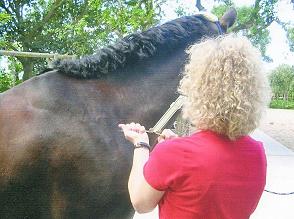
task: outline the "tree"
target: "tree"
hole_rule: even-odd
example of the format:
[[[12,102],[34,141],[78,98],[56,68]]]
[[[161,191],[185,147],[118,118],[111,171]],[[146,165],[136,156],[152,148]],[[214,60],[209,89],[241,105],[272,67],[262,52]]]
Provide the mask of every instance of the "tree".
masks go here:
[[[249,6],[237,7],[230,1],[225,1],[225,3],[213,8],[213,12],[218,15],[224,11],[229,7],[235,6],[237,13],[237,19],[234,27],[229,30],[235,32],[242,32],[242,34],[248,37],[251,41],[261,52],[263,56],[266,61],[271,61],[270,57],[266,57],[266,47],[270,42],[269,32],[267,29],[268,26],[277,19],[275,8],[276,4],[277,4],[277,0],[270,0],[272,1],[264,0],[256,0],[253,6]]]
[[[294,52],[294,27],[289,24],[282,22],[277,16],[276,10],[276,6],[279,4],[278,0],[256,0],[252,6],[248,6],[238,7],[234,4],[232,0],[212,0],[216,3],[211,12],[219,17],[230,7],[235,7],[237,11],[237,19],[235,25],[228,31],[235,32],[240,32],[244,35],[248,37],[255,46],[259,48],[266,62],[267,61],[273,61],[270,57],[266,56],[266,46],[270,43],[270,39],[269,32],[267,28],[269,26],[274,22],[276,22],[282,26],[286,30],[288,34],[289,44]],[[176,12],[179,16],[182,15],[187,15],[186,8],[182,3],[176,10]],[[199,11],[206,11],[206,8],[201,4],[209,1],[207,0],[203,1],[199,0],[195,0],[196,6]],[[293,5],[294,8],[294,1],[292,1]]]
[[[98,47],[122,37],[131,32],[143,30],[155,24],[160,18],[161,13],[160,4],[166,0],[127,0],[123,1],[107,0],[19,0],[15,1],[7,0],[0,0],[0,45],[2,49],[35,52],[52,52],[56,53],[81,55],[93,53]],[[18,61],[22,63],[24,74],[24,79],[31,78],[33,71],[33,66],[38,60],[18,57]]]
[[[285,101],[288,101],[289,97],[291,96],[293,100],[294,86],[294,67],[292,66],[286,65],[284,64],[279,66],[271,72],[270,77],[270,84],[275,98],[278,98],[282,96]]]

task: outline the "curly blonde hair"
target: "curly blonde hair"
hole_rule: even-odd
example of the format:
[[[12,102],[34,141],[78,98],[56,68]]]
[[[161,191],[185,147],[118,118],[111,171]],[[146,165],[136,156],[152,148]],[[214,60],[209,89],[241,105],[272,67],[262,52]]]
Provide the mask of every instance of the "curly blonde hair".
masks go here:
[[[191,122],[197,129],[204,130],[210,130],[228,137],[229,139],[234,140],[242,136],[248,135],[252,131],[258,126],[261,115],[267,104],[269,99],[269,88],[267,78],[263,70],[260,52],[254,47],[246,37],[238,36],[234,34],[228,34],[212,39],[207,39],[190,47],[188,51],[190,58],[183,73],[183,77],[178,88],[179,93],[187,97],[183,109],[183,117]]]

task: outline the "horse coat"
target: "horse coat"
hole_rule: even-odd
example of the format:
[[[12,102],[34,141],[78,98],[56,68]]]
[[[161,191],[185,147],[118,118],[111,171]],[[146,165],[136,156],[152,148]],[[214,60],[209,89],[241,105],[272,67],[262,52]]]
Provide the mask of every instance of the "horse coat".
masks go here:
[[[177,96],[176,90],[187,56],[185,49],[205,36],[215,36],[219,34],[217,25],[200,15],[179,18],[143,32],[130,35],[111,46],[107,46],[96,53],[78,60],[57,61],[51,71],[32,78],[0,95],[0,218],[81,218],[122,219],[131,217],[134,212],[130,202],[127,187],[128,176],[131,167],[133,148],[125,139],[117,126],[119,123],[138,122],[148,128],[152,127]],[[236,16],[235,10],[230,10],[219,20],[224,31],[233,24]]]

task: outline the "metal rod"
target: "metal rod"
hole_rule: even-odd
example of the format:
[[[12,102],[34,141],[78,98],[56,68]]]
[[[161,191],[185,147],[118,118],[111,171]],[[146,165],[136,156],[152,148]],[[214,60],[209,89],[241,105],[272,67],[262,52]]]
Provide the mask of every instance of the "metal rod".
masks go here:
[[[149,129],[150,130],[145,130],[146,133],[150,133],[155,134],[162,137],[164,137],[166,136],[158,132],[153,131]],[[120,130],[120,132],[123,132],[123,130]]]
[[[36,58],[74,58],[77,56],[73,55],[64,55],[48,53],[44,53],[30,52],[24,52],[14,51],[0,50],[0,55],[11,56],[27,57]]]
[[[153,133],[159,136],[164,137],[165,137],[163,134],[155,131],[153,131],[149,129],[150,130],[146,130],[147,133]]]

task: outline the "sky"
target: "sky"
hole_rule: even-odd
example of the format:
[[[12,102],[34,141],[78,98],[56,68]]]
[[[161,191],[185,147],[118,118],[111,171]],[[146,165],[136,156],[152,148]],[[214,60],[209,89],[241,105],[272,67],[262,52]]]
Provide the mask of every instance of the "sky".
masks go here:
[[[274,68],[281,64],[286,64],[293,65],[294,61],[294,53],[290,52],[285,32],[275,21],[267,28],[270,32],[271,42],[267,47],[266,54],[273,59],[273,63],[266,63],[265,66],[266,70],[269,71]],[[168,21],[177,17],[176,13],[174,11],[178,4],[179,1],[187,11],[193,13],[197,13],[197,9],[195,5],[196,0],[168,0],[167,4],[163,8],[165,15],[162,22]],[[290,4],[290,0],[278,0],[277,14],[280,20],[284,22],[291,22],[294,26],[294,9],[292,4]],[[255,0],[233,0],[233,1],[237,7],[245,6],[249,6],[254,4]],[[209,11],[212,9],[214,2],[213,0],[202,0],[202,5]]]

